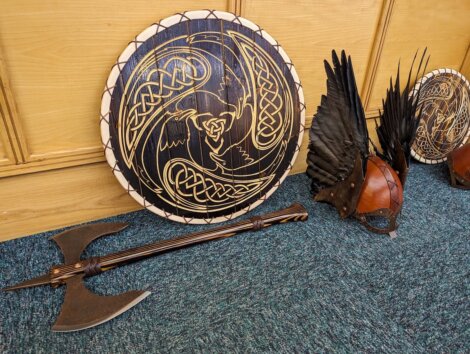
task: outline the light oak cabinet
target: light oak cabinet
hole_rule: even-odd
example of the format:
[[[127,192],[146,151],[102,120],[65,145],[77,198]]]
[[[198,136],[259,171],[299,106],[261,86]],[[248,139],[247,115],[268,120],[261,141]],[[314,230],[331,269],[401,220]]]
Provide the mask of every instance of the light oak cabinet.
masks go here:
[[[428,71],[440,67],[450,67],[470,76],[470,1],[370,0],[335,1],[331,0],[249,0],[155,1],[143,0],[125,1],[95,0],[61,1],[3,0],[0,4],[0,240],[138,209],[138,205],[125,193],[104,162],[98,125],[101,94],[111,66],[128,42],[150,24],[177,12],[205,8],[229,11],[248,18],[270,33],[284,48],[296,67],[303,85],[307,107],[307,128],[325,90],[323,59],[330,58],[331,49],[344,49],[352,55],[358,84],[369,118],[375,118],[390,77],[395,74],[399,58],[406,71],[416,50],[427,46],[431,55]],[[301,151],[292,173],[304,173],[308,130]]]

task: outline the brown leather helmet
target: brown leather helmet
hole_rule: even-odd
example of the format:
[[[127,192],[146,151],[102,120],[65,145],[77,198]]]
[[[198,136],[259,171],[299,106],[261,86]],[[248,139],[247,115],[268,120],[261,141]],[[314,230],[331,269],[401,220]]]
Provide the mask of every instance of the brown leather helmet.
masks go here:
[[[356,158],[355,165],[351,174],[342,181],[329,188],[323,188],[316,194],[314,200],[322,202],[327,202],[335,206],[342,219],[350,216],[354,216],[365,226],[371,231],[382,234],[390,234],[391,237],[395,237],[398,226],[396,220],[401,210],[403,202],[403,185],[398,175],[391,166],[376,155],[371,155],[367,158],[366,165],[366,171],[363,175],[362,159],[359,156]]]
[[[355,210],[355,215],[369,230],[379,233],[394,233],[397,227],[396,220],[403,203],[403,189],[402,184],[397,174],[391,166],[377,156],[370,156],[367,161],[367,168],[365,177]]]
[[[470,189],[470,143],[460,147],[456,149],[447,156],[447,160],[451,179],[451,185],[454,187],[464,189]]]
[[[375,126],[380,147],[376,147],[369,137],[364,109],[356,86],[351,59],[342,51],[340,59],[335,51],[332,51],[332,66],[325,60],[325,69],[327,76],[327,94],[322,96],[320,105],[313,119],[309,134],[310,139],[307,156],[307,174],[311,179],[311,189],[315,201],[331,203],[337,210],[341,218],[355,217],[370,230],[382,234],[389,233],[391,237],[396,237],[397,221],[403,202],[403,189],[409,168],[410,154],[410,147],[415,137],[421,114],[417,109],[417,98],[409,93],[413,64],[403,91],[400,87],[399,69],[394,85],[391,79],[383,105],[383,111],[379,112],[380,125]],[[418,70],[427,62],[425,50],[419,63]],[[415,92],[418,98],[420,89]]]

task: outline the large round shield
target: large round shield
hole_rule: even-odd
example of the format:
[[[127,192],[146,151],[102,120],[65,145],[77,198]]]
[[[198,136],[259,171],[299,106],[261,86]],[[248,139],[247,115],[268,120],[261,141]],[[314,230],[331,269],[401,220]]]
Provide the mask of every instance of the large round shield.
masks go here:
[[[418,111],[422,109],[421,121],[411,151],[412,156],[423,163],[434,164],[445,161],[448,154],[458,147],[466,143],[470,135],[470,85],[463,75],[452,69],[438,69],[426,75],[418,81],[412,94],[421,87],[418,105]]]
[[[106,157],[116,177],[129,194],[143,206],[160,215],[176,221],[188,223],[209,223],[229,220],[259,205],[275,191],[287,175],[298,153],[304,129],[305,113],[304,98],[299,80],[292,63],[278,43],[262,29],[245,19],[229,13],[217,11],[191,11],[170,17],[147,28],[128,45],[113,67],[105,87],[101,109],[101,131]]]

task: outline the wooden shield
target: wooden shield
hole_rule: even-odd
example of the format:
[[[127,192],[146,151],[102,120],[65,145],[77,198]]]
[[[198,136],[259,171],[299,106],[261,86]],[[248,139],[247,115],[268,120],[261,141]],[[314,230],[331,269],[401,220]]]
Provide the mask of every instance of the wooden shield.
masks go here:
[[[419,98],[418,109],[422,109],[422,119],[417,130],[416,138],[412,146],[411,155],[419,161],[429,164],[435,164],[445,161],[448,154],[458,147],[466,143],[470,135],[470,85],[463,75],[452,69],[438,69],[426,75],[416,83],[414,90],[411,94],[421,87]]]
[[[101,110],[101,132],[107,160],[120,183],[136,201],[153,212],[176,221],[188,223],[208,223],[226,221],[244,213],[260,204],[274,192],[287,175],[298,153],[304,129],[305,107],[301,85],[292,63],[278,43],[262,29],[245,19],[229,13],[204,10],[177,14],[147,28],[128,45],[113,67],[103,94]]]

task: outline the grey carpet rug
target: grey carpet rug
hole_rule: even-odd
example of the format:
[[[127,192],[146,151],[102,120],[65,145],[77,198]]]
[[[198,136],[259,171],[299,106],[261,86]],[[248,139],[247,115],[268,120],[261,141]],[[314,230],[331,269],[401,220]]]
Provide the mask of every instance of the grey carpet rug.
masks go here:
[[[86,286],[100,294],[116,294],[134,289],[150,290],[152,294],[134,308],[111,321],[94,328],[75,333],[54,333],[50,331],[63,301],[64,289],[53,289],[47,286],[0,294],[0,351],[15,353],[70,353],[93,352],[100,353],[197,352],[220,353],[257,352],[384,352],[389,353],[470,352],[470,192],[449,187],[446,167],[413,164],[408,181],[397,240],[370,233],[354,220],[340,220],[332,206],[313,202],[309,197],[308,180],[305,175],[291,176],[269,200],[245,217],[275,210],[299,201],[305,205],[311,215],[307,222],[282,225],[169,253],[113,270],[86,280]],[[48,238],[57,232],[48,232],[0,244],[0,288],[43,273],[52,265],[62,262],[59,250]],[[105,220],[130,222],[131,226],[119,234],[96,240],[86,251],[87,256],[104,254],[207,228],[203,226],[187,226],[168,221],[144,210]]]

